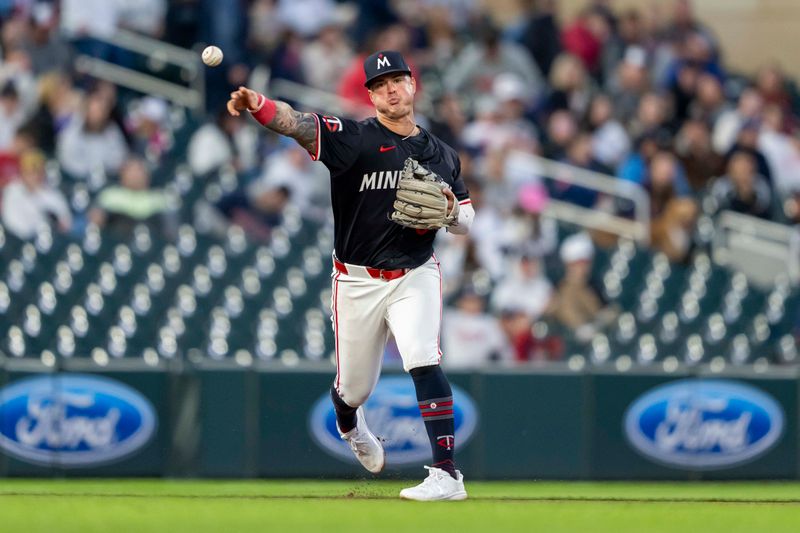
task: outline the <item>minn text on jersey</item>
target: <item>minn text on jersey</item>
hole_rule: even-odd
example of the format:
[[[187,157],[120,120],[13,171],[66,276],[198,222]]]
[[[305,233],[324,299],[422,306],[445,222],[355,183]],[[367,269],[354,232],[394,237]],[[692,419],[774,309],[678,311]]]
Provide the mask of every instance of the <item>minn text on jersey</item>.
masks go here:
[[[366,190],[389,189],[393,189],[397,188],[400,176],[402,172],[400,169],[395,171],[377,171],[364,174],[362,180],[359,190],[359,192]]]

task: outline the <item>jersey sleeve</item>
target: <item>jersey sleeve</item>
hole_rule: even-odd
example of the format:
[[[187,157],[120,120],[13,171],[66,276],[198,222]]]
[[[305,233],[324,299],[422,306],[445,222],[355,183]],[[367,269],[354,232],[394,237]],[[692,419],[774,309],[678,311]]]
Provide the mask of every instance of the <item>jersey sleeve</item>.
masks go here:
[[[453,192],[460,205],[468,204],[472,203],[469,197],[469,192],[464,181],[461,177],[461,166],[459,157],[456,154],[455,158],[454,173],[454,179],[452,189]]]
[[[328,115],[314,114],[317,124],[317,152],[310,154],[313,160],[322,162],[333,173],[340,173],[351,167],[360,153],[362,138],[362,124],[356,121]]]

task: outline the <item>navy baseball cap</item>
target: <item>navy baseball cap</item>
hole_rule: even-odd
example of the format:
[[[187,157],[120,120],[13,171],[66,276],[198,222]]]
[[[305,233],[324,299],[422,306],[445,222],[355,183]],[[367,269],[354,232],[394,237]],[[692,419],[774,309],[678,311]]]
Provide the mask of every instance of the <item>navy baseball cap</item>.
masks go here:
[[[411,71],[400,52],[387,50],[389,51],[381,51],[374,53],[366,58],[364,62],[364,69],[366,77],[365,87],[369,87],[370,83],[377,78],[386,74],[398,72],[403,72],[410,75]]]

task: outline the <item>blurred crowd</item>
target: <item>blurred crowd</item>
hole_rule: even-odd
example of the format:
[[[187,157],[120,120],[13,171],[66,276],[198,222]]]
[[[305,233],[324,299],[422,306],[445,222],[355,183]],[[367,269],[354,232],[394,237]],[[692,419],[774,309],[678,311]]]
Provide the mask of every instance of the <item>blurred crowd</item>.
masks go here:
[[[29,238],[42,226],[76,234],[91,223],[124,233],[143,221],[169,236],[173,202],[168,192],[151,187],[150,178],[171,148],[170,105],[157,97],[125,94],[118,87],[78,75],[73,68],[75,54],[88,54],[124,65],[131,60],[101,38],[122,28],[187,48],[210,42],[225,50],[223,66],[207,70],[207,117],[189,140],[187,158],[194,175],[203,176],[228,166],[240,174],[240,185],[210,205],[210,225],[240,224],[253,239],[266,239],[288,205],[324,219],[329,201],[326,171],[292,143],[226,114],[223,107],[231,88],[252,82],[259,69],[267,69],[271,80],[286,80],[337,95],[348,116],[363,117],[370,111],[362,67],[363,57],[377,49],[401,50],[418,80],[418,122],[460,151],[463,174],[478,214],[469,237],[442,234],[437,244],[447,282],[443,341],[449,365],[471,365],[493,360],[547,360],[564,356],[558,339],[536,329],[546,319],[588,336],[616,313],[590,284],[594,246],[607,241],[603,235],[581,233],[561,239],[555,222],[542,214],[552,198],[629,217],[631,206],[580,186],[540,178],[529,162],[532,154],[640,185],[650,198],[651,245],[674,261],[685,261],[692,252],[697,219],[726,209],[790,225],[800,222],[800,99],[794,82],[774,63],[746,75],[729,71],[713,31],[696,17],[690,0],[643,3],[641,8],[616,9],[611,0],[588,0],[576,17],[563,17],[557,0],[517,0],[523,15],[501,25],[491,3],[477,0],[173,0],[0,0],[0,179],[3,225],[21,238]],[[53,158],[65,176],[90,183],[104,175],[89,206],[73,206],[49,178]],[[560,265],[558,280],[545,274],[550,263]]]

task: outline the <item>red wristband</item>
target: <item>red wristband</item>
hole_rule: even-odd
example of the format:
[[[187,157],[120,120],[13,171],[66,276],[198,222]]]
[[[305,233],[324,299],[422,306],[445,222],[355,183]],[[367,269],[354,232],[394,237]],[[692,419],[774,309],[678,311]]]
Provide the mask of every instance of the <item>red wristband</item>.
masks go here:
[[[251,115],[262,125],[266,126],[273,120],[276,114],[277,110],[275,101],[272,100],[261,94],[258,94],[258,104],[255,110],[250,110]]]

